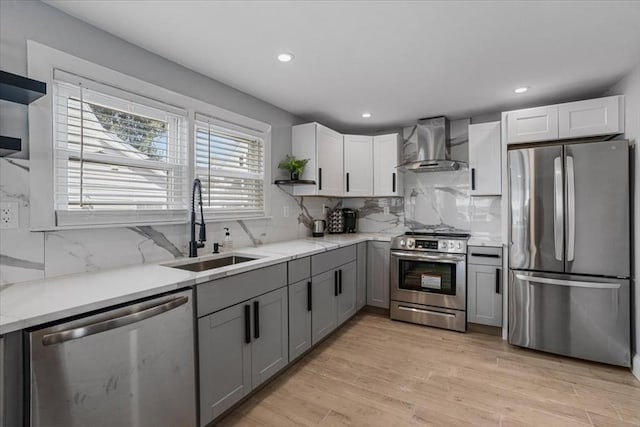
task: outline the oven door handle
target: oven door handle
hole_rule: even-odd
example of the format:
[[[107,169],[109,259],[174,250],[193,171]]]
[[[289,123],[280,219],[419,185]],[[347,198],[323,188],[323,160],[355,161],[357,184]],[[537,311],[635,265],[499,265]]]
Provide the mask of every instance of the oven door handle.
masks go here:
[[[445,254],[434,255],[422,253],[416,253],[400,251],[391,251],[391,256],[395,257],[399,259],[423,260],[427,261],[431,261],[454,264],[465,261],[465,255]]]

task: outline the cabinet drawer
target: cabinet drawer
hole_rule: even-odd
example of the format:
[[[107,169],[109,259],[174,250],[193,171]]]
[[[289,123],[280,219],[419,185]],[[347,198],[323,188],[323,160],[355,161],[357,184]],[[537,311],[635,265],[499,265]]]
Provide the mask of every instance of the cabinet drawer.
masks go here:
[[[356,259],[356,248],[355,244],[350,246],[338,249],[312,256],[311,261],[311,267],[312,275],[316,275],[353,261]]]
[[[311,256],[303,258],[288,262],[288,284],[292,284],[309,278],[311,274]]]
[[[287,285],[287,263],[283,263],[235,275],[227,278],[215,280],[198,285],[196,289],[197,297],[197,315],[200,317],[263,294]]]
[[[468,258],[467,260],[468,264],[483,265],[502,266],[502,248],[496,247],[474,246],[468,246]]]

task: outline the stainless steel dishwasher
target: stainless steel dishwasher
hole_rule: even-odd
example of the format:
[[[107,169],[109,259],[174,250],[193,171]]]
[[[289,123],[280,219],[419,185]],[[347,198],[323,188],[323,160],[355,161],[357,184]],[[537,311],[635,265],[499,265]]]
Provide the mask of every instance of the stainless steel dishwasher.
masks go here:
[[[146,426],[189,427],[196,426],[196,391],[194,365],[194,326],[192,295],[190,290],[163,296],[35,331],[29,332],[30,350],[30,426],[55,427],[96,426]]]

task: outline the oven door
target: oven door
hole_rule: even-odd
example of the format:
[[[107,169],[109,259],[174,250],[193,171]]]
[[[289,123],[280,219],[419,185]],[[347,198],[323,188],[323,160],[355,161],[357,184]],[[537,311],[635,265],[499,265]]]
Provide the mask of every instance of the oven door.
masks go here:
[[[391,250],[390,280],[390,294],[392,300],[462,310],[466,310],[466,254],[421,253]]]

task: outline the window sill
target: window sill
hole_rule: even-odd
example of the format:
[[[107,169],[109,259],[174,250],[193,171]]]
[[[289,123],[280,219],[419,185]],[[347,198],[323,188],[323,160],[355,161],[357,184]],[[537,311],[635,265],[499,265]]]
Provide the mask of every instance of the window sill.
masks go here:
[[[29,229],[32,232],[52,232],[70,230],[117,228],[124,228],[146,226],[156,226],[179,225],[183,224],[186,225],[190,222],[187,218],[183,220],[163,221],[152,221],[128,222],[105,224],[89,224],[91,223],[67,225],[44,227],[36,227],[34,226]],[[205,221],[207,224],[240,221],[272,220],[273,216],[247,217],[228,217],[224,218],[218,217],[208,217],[205,212]]]
[[[267,216],[245,217],[229,217],[209,216],[205,212],[205,219],[206,223],[219,223],[237,221],[246,221],[267,220],[271,220],[274,218],[271,216]]]

